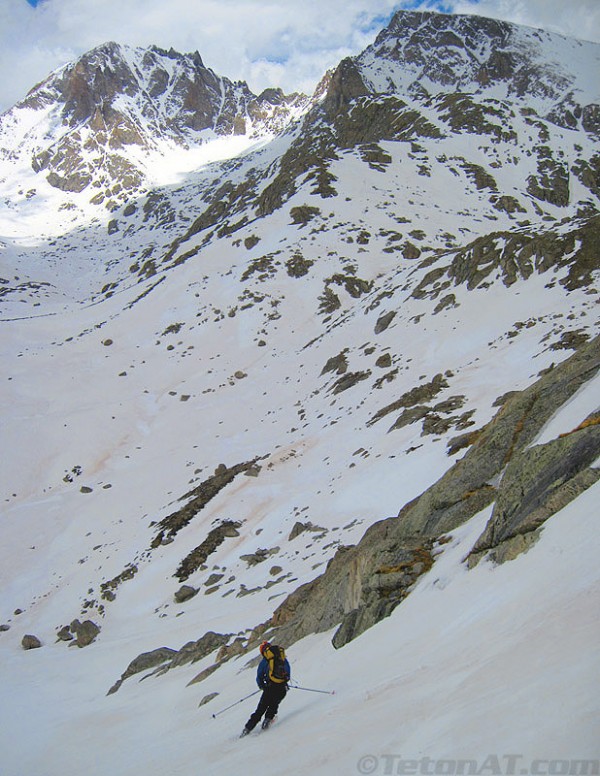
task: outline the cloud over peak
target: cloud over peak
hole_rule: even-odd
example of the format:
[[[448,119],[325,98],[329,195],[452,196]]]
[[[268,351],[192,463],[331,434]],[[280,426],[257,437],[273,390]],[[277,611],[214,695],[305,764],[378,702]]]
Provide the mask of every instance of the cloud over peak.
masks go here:
[[[287,0],[199,0],[191,4],[188,0],[62,0],[5,0],[0,9],[0,112],[8,109],[54,69],[108,40],[136,46],[156,45],[185,53],[199,51],[207,67],[234,80],[246,80],[252,90],[257,92],[269,86],[279,86],[287,92],[300,91],[311,92],[326,70],[348,55],[357,54],[369,44],[395,11],[403,8],[463,13],[477,13],[561,32],[568,35],[599,39],[600,7],[596,0],[573,0],[568,5],[558,0],[427,0]]]

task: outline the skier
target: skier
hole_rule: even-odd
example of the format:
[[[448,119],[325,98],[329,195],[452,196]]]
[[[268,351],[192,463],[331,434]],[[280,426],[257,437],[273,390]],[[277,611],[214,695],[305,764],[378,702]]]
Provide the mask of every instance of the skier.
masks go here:
[[[259,647],[262,658],[258,666],[256,680],[259,687],[263,691],[256,709],[246,723],[240,737],[247,735],[256,726],[263,716],[262,728],[267,730],[277,713],[279,705],[287,693],[287,683],[291,677],[290,665],[282,648],[265,641]]]

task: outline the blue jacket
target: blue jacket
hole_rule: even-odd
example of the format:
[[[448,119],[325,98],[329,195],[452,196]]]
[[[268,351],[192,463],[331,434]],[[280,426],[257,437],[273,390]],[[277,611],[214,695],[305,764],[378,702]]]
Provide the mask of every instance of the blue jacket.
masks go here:
[[[269,683],[269,664],[266,658],[263,657],[258,666],[256,680],[257,684],[260,689],[265,689]],[[286,657],[284,663],[284,664],[289,677],[291,678],[291,667]]]

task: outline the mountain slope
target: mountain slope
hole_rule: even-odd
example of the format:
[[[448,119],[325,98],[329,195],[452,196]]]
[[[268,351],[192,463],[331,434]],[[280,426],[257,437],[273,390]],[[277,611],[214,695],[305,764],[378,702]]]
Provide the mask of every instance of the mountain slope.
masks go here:
[[[281,772],[280,760],[266,760],[262,739],[234,742],[254,699],[213,720],[210,715],[254,690],[249,662],[267,627],[289,646],[296,681],[303,686],[338,690],[334,699],[297,690],[282,705],[281,733],[288,773],[394,768],[386,756],[466,758],[482,763],[490,752],[519,752],[524,759],[594,757],[592,598],[598,582],[593,527],[598,431],[598,143],[583,66],[570,67],[574,50],[593,68],[598,48],[481,19],[400,13],[368,49],[327,76],[309,103],[287,103],[283,131],[265,125],[230,158],[221,138],[183,152],[180,178],[151,185],[163,172],[149,165],[145,187],[109,202],[89,203],[90,191],[63,191],[47,180],[48,169],[24,172],[31,144],[4,158],[0,317],[4,389],[2,401],[2,532],[0,566],[3,684],[14,700],[1,719],[6,773],[59,772],[84,765],[93,773],[180,773],[234,770]],[[199,108],[167,127],[166,99],[142,101],[164,77],[147,67],[143,90],[127,95],[134,61],[192,68],[189,56],[109,46],[83,60],[105,57],[95,94],[109,94],[108,120],[125,104],[149,143],[191,142]],[[31,93],[49,100],[41,112],[61,117],[52,142],[75,141],[75,120],[92,136],[96,107],[64,99],[80,63]],[[526,74],[489,63],[496,50],[509,63],[526,44],[529,78],[547,85],[530,105],[519,89]],[[10,121],[41,113],[29,106],[3,116],[4,138],[16,138]],[[31,706],[32,745],[16,727],[17,710]],[[557,85],[567,82],[574,123],[565,122]],[[42,640],[42,649],[21,650],[26,633]],[[123,184],[120,174],[100,165],[112,188]],[[251,110],[238,84],[239,115]],[[72,156],[62,145],[55,164],[67,164]],[[134,143],[116,150],[131,162]]]

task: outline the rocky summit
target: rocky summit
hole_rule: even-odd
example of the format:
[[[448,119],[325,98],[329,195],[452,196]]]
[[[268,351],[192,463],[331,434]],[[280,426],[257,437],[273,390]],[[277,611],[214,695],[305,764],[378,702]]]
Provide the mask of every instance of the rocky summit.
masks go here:
[[[519,752],[552,766],[544,775],[569,772],[552,752],[595,765],[593,595],[598,583],[596,512],[600,448],[598,287],[600,231],[600,45],[480,17],[398,11],[370,45],[327,72],[311,97],[269,89],[255,96],[246,84],[215,73],[195,54],[107,43],[55,72],[0,118],[0,351],[2,360],[0,642],[3,687],[15,708],[29,710],[26,733],[12,711],[0,720],[0,772],[64,774],[88,758],[98,773],[284,772],[253,736],[233,745],[248,715],[258,645],[266,638],[287,648],[294,682],[273,733],[291,755],[287,773],[389,772],[424,753],[444,764],[468,761],[471,773],[483,772],[490,752]]]
[[[156,48],[136,49],[110,42],[91,51],[76,62],[62,68],[30,91],[24,100],[2,117],[2,129],[15,128],[15,141],[26,146],[34,172],[42,174],[50,185],[63,191],[76,193],[95,188],[93,200],[99,204],[106,203],[105,186],[117,201],[123,201],[144,181],[143,167],[136,163],[135,153],[157,151],[164,143],[188,148],[212,136],[233,135],[259,135],[280,130],[308,100],[302,95],[285,96],[280,89],[268,89],[256,97],[244,82],[233,82],[205,67],[198,52],[185,55]],[[20,125],[20,118],[33,113],[34,127]]]

